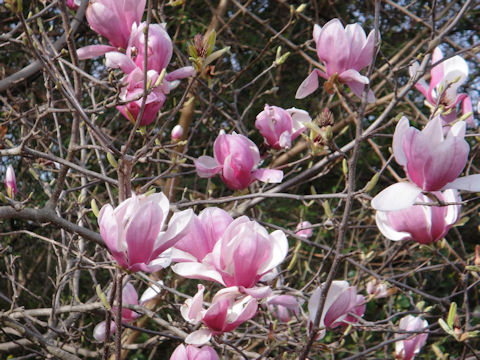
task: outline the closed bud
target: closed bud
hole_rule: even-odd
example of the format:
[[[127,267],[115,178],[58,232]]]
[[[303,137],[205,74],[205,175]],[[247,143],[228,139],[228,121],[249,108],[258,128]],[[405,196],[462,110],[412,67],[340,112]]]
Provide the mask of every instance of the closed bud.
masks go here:
[[[5,184],[7,192],[7,194],[12,200],[17,192],[17,190],[15,174],[13,167],[9,165],[6,172],[5,179]]]
[[[183,127],[179,124],[178,124],[172,129],[171,136],[172,140],[176,140],[180,139],[183,135]]]

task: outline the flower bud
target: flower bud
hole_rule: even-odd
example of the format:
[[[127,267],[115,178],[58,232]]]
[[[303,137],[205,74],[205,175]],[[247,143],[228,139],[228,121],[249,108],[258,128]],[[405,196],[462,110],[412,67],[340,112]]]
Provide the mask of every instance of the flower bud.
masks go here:
[[[9,196],[12,200],[17,192],[17,188],[15,174],[13,167],[9,165],[6,172],[5,179],[5,184],[7,192],[8,198]]]
[[[184,132],[183,128],[181,125],[177,124],[172,130],[171,132],[171,136],[172,140],[177,140],[181,138]]]

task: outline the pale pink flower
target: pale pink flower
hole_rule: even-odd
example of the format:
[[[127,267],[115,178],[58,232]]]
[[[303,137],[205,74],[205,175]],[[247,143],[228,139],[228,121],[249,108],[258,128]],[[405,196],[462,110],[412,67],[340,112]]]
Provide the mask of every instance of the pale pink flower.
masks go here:
[[[423,333],[417,334],[412,334],[412,336],[405,340],[400,340],[395,343],[395,358],[401,360],[410,360],[414,359],[415,355],[419,353],[421,348],[425,345],[428,336],[427,332]],[[415,317],[411,315],[402,318],[399,323],[399,329],[406,331],[425,331],[428,326],[428,322],[420,317]],[[395,338],[403,337],[407,334],[396,334]]]
[[[15,173],[13,168],[10,164],[7,168],[5,176],[5,185],[8,197],[12,199],[14,199],[15,195],[17,192],[17,187]]]
[[[333,281],[328,292],[320,319],[318,338],[324,338],[327,329],[334,328],[341,325],[345,325],[358,322],[358,318],[349,314],[354,314],[359,317],[363,316],[365,309],[365,297],[357,294],[357,290],[355,286],[350,286],[347,281]],[[308,305],[309,316],[308,319],[308,330],[311,331],[313,326],[321,296],[323,284],[315,290],[311,296]]]
[[[169,201],[163,193],[136,196],[134,193],[131,198],[127,199],[114,209],[111,205],[104,205],[100,212],[98,220],[100,227],[100,233],[112,256],[120,266],[133,272],[144,271],[153,272],[168,266],[170,262],[170,251],[167,251],[189,231],[189,227],[193,217],[192,209],[174,213],[167,225],[167,221],[169,210]]]
[[[243,135],[237,134],[228,135],[221,132],[214,143],[214,157],[206,156],[202,156],[194,161],[197,172],[200,177],[207,178],[220,174],[223,181],[230,189],[237,190],[244,189],[256,180],[273,183],[278,183],[282,181],[284,173],[280,170],[268,169],[257,169],[260,161],[260,156],[258,148],[253,142]]]
[[[138,305],[138,295],[134,287],[130,283],[126,283],[123,289],[122,294],[122,322],[129,322],[133,321],[138,318],[139,314],[127,308],[123,307],[125,305]],[[93,334],[94,338],[98,341],[104,341],[106,334],[106,321],[101,321],[94,329]],[[116,326],[114,321],[111,321],[110,326],[110,337],[116,330]],[[116,313],[116,306],[113,307],[113,312]]]
[[[276,106],[265,105],[264,110],[257,115],[256,119],[255,126],[265,138],[265,142],[271,147],[275,149],[290,148],[292,141],[298,137],[302,132],[306,130],[304,123],[311,122],[311,118],[307,112],[303,110],[292,108],[286,110]]]
[[[285,323],[290,321],[293,316],[298,316],[299,312],[300,306],[299,302],[295,296],[289,295],[274,295],[265,300],[265,304],[269,312],[276,318],[280,321]]]
[[[68,7],[73,10],[77,10],[79,7],[81,3],[81,0],[67,0],[66,3],[67,7]]]
[[[180,260],[189,262],[176,263],[172,268],[176,273],[183,277],[215,281],[227,287],[236,286],[240,287],[246,292],[256,297],[265,297],[265,294],[253,294],[249,289],[254,287],[265,275],[269,273],[284,260],[288,251],[288,242],[283,231],[277,230],[269,234],[266,229],[255,221],[249,220],[246,216],[242,216],[229,224],[216,242],[211,251],[207,253],[210,245],[204,240],[200,241],[200,247],[205,250],[192,251],[183,246],[183,250],[192,252],[190,259]],[[217,239],[218,233],[209,238]],[[221,226],[225,226],[225,222],[221,221]]]
[[[423,191],[438,191],[448,189],[466,190],[475,192],[480,191],[480,174],[459,177],[466,164],[470,147],[465,140],[465,121],[459,121],[449,128],[445,135],[441,120],[438,116],[430,121],[422,131],[409,126],[409,120],[403,116],[397,125],[393,139],[393,153],[397,162],[402,165],[409,179],[413,182],[401,182],[390,186],[379,193],[372,201],[372,207],[377,210],[386,211],[401,210],[413,205],[419,194]]]
[[[316,44],[317,54],[319,58],[325,65],[326,72],[316,69],[304,80],[297,90],[296,97],[298,99],[304,98],[314,92],[318,87],[318,76],[328,80],[334,75],[338,76],[339,81],[346,84],[359,97],[361,97],[366,84],[369,84],[369,79],[365,76],[361,75],[359,71],[368,66],[373,60],[373,52],[376,35],[373,29],[367,37],[361,26],[358,23],[346,25],[345,29],[339,19],[331,19],[323,28],[318,25],[314,25],[313,38]],[[375,96],[370,89],[368,96],[368,102],[375,102]]]
[[[308,221],[303,221],[298,224],[295,230],[296,235],[306,239],[310,238],[313,234],[312,224]]]
[[[172,140],[176,140],[180,139],[183,135],[184,131],[182,126],[179,124],[178,124],[172,129],[171,134],[171,136]]]
[[[459,87],[464,84],[468,76],[468,64],[463,58],[457,55],[447,59],[431,69],[431,74],[430,83],[429,85],[423,77],[414,85],[425,97],[430,107],[435,108],[438,104],[444,108],[440,116],[445,123],[452,123],[457,117],[456,108],[457,104],[462,103],[463,115],[472,111],[471,105],[471,101],[467,94],[463,93],[458,94]],[[437,63],[443,59],[442,52],[438,46],[434,51],[432,57],[432,64]],[[410,76],[414,76],[420,67],[417,61],[409,69]],[[474,125],[474,119],[472,114],[466,121],[470,125]]]
[[[200,348],[192,345],[186,345],[180,344],[171,355],[170,360],[220,360],[217,354],[212,347],[206,345]]]
[[[443,238],[449,230],[459,220],[461,205],[437,206],[414,205],[401,210],[393,211],[376,211],[376,222],[379,229],[385,237],[394,241],[407,240],[413,240],[422,244],[428,244],[439,240]],[[461,198],[458,194],[457,190],[451,189],[442,192],[433,192],[436,198],[441,201],[446,203],[455,202],[460,202]],[[415,201],[422,203],[435,203],[432,199],[426,195],[420,194]],[[402,197],[401,192],[397,196]]]
[[[205,289],[203,285],[198,285],[198,292],[193,298],[187,299],[180,309],[181,313],[185,320],[193,324],[202,323],[205,327],[190,334],[184,341],[189,344],[201,345],[209,341],[212,336],[231,331],[237,328],[239,325],[252,318],[256,315],[258,308],[257,300],[251,296],[241,293],[237,287],[225,288],[221,290],[213,297],[212,302],[208,309],[203,309],[203,294]]]

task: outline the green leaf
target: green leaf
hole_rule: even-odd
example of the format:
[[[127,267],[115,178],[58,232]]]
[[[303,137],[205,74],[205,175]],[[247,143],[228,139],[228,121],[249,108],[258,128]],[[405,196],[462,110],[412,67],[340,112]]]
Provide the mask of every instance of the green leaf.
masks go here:
[[[454,302],[452,302],[450,306],[449,312],[448,314],[447,323],[450,328],[453,328],[453,326],[457,310],[457,304]]]

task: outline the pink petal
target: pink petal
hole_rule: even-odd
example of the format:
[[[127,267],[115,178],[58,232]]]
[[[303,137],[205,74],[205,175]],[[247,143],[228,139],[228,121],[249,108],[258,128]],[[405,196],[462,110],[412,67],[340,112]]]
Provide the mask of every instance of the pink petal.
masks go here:
[[[165,78],[168,81],[172,81],[182,79],[196,75],[196,70],[191,66],[186,66],[188,67],[183,67],[173,71],[173,72],[168,73]]]
[[[190,231],[190,227],[193,221],[194,215],[192,208],[187,210],[176,212],[173,214],[169,222],[167,230],[165,233],[159,235],[155,242],[155,248],[153,254],[154,258],[155,257],[173,246],[183,237]]]
[[[128,74],[137,68],[135,64],[130,57],[122,53],[115,51],[111,51],[106,54],[106,66],[112,68],[120,68],[124,73]]]
[[[302,82],[297,90],[295,97],[297,99],[302,99],[314,92],[318,87],[318,70],[314,69],[304,81]]]
[[[253,175],[254,179],[264,182],[275,183],[279,183],[282,181],[283,177],[283,171],[279,170],[269,169],[258,169],[253,172]]]
[[[214,269],[216,268],[200,263],[187,262],[183,263],[179,263],[172,266],[172,270],[177,274],[183,277],[188,278],[195,279],[199,279],[217,282],[225,286],[225,284],[219,272]]]
[[[212,157],[208,156],[202,156],[194,161],[194,162],[198,175],[203,178],[209,178],[214,176],[222,171],[222,165],[218,163],[218,161]]]
[[[112,46],[106,45],[89,45],[91,46],[87,46],[77,49],[77,55],[80,61],[81,60],[88,59],[96,57],[101,56],[109,52],[116,51],[116,48]]]
[[[185,343],[199,346],[204,344],[208,342],[211,339],[212,335],[212,330],[208,329],[201,329],[193,332],[188,335],[185,339]]]

